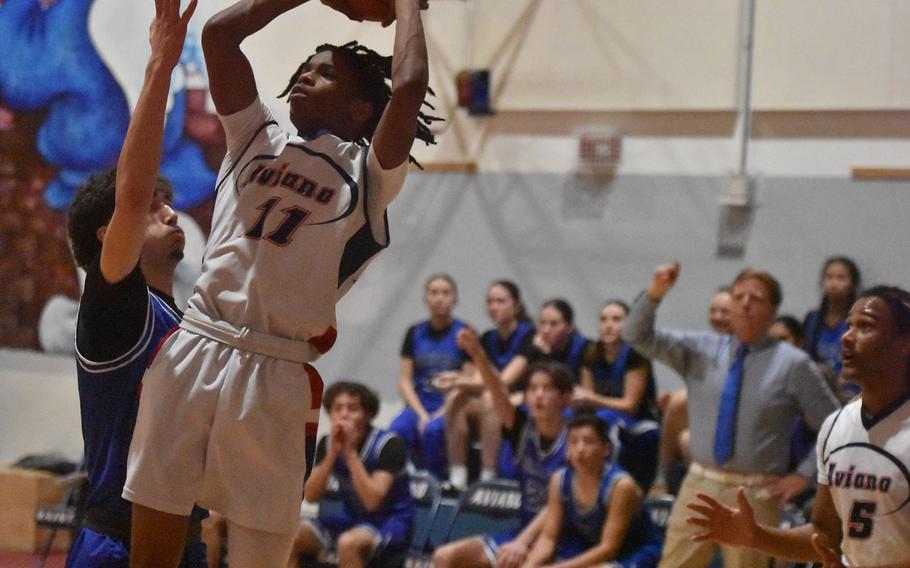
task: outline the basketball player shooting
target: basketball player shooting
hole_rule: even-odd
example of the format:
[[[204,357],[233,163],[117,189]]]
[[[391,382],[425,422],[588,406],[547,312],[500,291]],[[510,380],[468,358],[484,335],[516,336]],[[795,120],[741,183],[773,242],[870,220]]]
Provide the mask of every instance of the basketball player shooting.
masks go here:
[[[310,363],[331,348],[336,338],[335,305],[363,271],[369,261],[389,243],[386,208],[402,187],[414,138],[433,143],[427,124],[435,118],[420,112],[428,89],[428,66],[420,0],[394,0],[381,19],[396,23],[393,57],[383,57],[359,44],[322,45],[293,73],[285,91],[295,132],[284,132],[260,98],[251,66],[240,47],[242,41],[306,0],[242,0],[212,17],[205,25],[202,38],[212,97],[226,133],[227,151],[218,179],[212,226],[201,274],[179,329],[165,340],[144,378],[138,418],[130,454],[124,497],[133,503],[132,566],[177,566],[186,533],[187,518],[195,501],[222,514],[228,521],[231,567],[285,566],[294,539],[305,476],[312,463],[323,382]],[[329,5],[356,20],[365,18],[356,8],[367,0],[328,0]]]

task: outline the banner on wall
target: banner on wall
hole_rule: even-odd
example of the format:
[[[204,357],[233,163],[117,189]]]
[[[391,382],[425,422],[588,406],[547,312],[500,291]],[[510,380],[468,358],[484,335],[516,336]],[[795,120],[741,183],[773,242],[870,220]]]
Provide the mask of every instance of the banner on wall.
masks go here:
[[[148,23],[153,16],[154,4],[140,6],[109,0],[5,0],[0,3],[0,93],[0,282],[0,346],[70,353],[73,349],[74,324],[79,294],[79,276],[70,255],[66,235],[66,212],[76,190],[92,175],[116,163],[148,57]],[[175,207],[181,211],[181,224],[187,234],[186,261],[177,268],[175,298],[186,299],[198,273],[205,237],[209,227],[216,173],[224,153],[224,135],[216,116],[208,109],[207,83],[199,40],[202,18],[194,18],[172,86],[166,125],[161,171],[175,186]]]

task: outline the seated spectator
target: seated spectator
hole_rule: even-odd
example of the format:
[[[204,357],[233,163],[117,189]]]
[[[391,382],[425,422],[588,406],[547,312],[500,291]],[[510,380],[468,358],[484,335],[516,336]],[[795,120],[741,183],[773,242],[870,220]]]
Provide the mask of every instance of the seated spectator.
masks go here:
[[[573,407],[594,409],[599,417],[612,429],[618,429],[620,447],[616,448],[619,464],[633,476],[645,491],[653,481],[656,470],[659,439],[659,412],[656,399],[656,387],[650,361],[621,340],[620,334],[629,307],[621,300],[610,300],[603,305],[599,319],[600,341],[589,343],[584,355],[581,371],[581,386],[576,386],[573,396]]]
[[[468,483],[467,465],[470,430],[472,424],[479,433],[481,452],[481,465],[480,480],[487,480],[496,477],[501,440],[501,426],[492,405],[492,400],[479,376],[465,377],[461,375],[447,386],[458,390],[447,406],[445,416],[447,449],[449,464],[449,480],[455,489],[464,490]],[[534,328],[521,301],[520,289],[513,282],[506,280],[498,280],[491,285],[487,294],[487,312],[495,327],[482,334],[480,341],[487,356],[499,372],[513,359],[525,341],[530,341],[534,334]],[[437,380],[437,387],[446,388],[443,380]]]
[[[803,323],[805,334],[803,341],[803,349],[817,362],[826,376],[839,377],[841,372],[840,338],[846,330],[846,318],[849,310],[855,300],[861,284],[861,275],[858,267],[853,260],[845,256],[834,256],[825,260],[821,274],[822,299],[819,308],[807,314]],[[841,383],[835,391],[839,393],[839,398],[845,401],[859,392],[854,384]]]
[[[544,302],[539,311],[536,334],[525,339],[518,353],[502,371],[501,378],[512,394],[512,401],[516,404],[521,404],[523,388],[522,381],[530,364],[543,361],[553,361],[563,365],[570,371],[574,384],[579,383],[583,355],[589,341],[574,329],[574,310],[566,300],[556,298]],[[500,476],[509,479],[517,479],[518,473],[514,466],[515,461],[512,447],[508,439],[504,439],[500,451],[499,464]]]
[[[796,347],[802,348],[803,343],[804,329],[802,325],[794,316],[788,314],[784,314],[777,317],[774,323],[769,330],[769,336],[778,340],[787,342]]]
[[[320,501],[328,489],[330,476],[337,480],[341,509],[321,507],[317,520],[303,520],[295,539],[290,566],[294,566],[299,555],[317,555],[322,549],[336,548],[340,566],[351,567],[366,566],[368,562],[383,566],[391,558],[402,555],[410,542],[414,513],[406,468],[407,456],[404,441],[393,433],[374,428],[370,422],[378,413],[379,402],[374,392],[360,383],[338,382],[326,389],[324,405],[330,419],[330,434],[319,441],[316,451],[315,465],[303,491],[306,500],[315,503]]]
[[[399,390],[406,404],[405,408],[392,422],[389,428],[403,439],[415,464],[428,470],[440,479],[446,479],[446,465],[444,411],[445,394],[438,389],[435,381],[442,376],[457,373],[467,361],[467,357],[456,344],[456,335],[466,324],[452,316],[452,310],[457,301],[457,285],[449,275],[439,274],[430,277],[426,283],[424,301],[430,313],[430,319],[411,326],[407,332],[402,346],[399,379]]]
[[[575,382],[579,382],[583,353],[589,341],[576,331],[574,325],[574,309],[565,299],[554,298],[544,302],[539,311],[536,333],[521,344],[517,355],[503,368],[501,376],[503,383],[513,392],[520,392],[524,389],[520,382],[530,364],[540,361],[554,361],[562,364],[569,369]]]
[[[661,396],[660,405],[663,411],[662,427],[660,441],[657,478],[651,489],[651,494],[677,493],[683,477],[691,459],[689,448],[688,391],[684,388]],[[731,333],[732,296],[728,286],[720,286],[715,292],[709,305],[708,323],[714,333],[723,335]]]
[[[544,525],[540,536],[536,539],[524,567],[536,567],[555,559],[561,568],[585,567],[607,563],[611,566],[648,568],[656,566],[660,556],[662,537],[641,508],[642,493],[632,478],[615,464],[609,463],[610,447],[606,424],[594,414],[582,413],[573,418],[568,426],[568,466],[559,469],[550,480]]]
[[[507,566],[521,566],[526,560],[530,547],[542,529],[547,488],[550,476],[564,464],[567,438],[565,411],[570,403],[573,384],[572,376],[564,366],[551,362],[542,362],[532,365],[528,372],[528,379],[524,381],[527,410],[511,402],[506,389],[494,367],[486,357],[474,332],[466,328],[459,333],[459,343],[474,362],[492,396],[494,408],[503,426],[503,436],[510,440],[515,450],[515,457],[522,498],[521,505],[522,529],[516,533],[477,536],[450,543],[436,550],[433,560],[436,568],[456,568]]]

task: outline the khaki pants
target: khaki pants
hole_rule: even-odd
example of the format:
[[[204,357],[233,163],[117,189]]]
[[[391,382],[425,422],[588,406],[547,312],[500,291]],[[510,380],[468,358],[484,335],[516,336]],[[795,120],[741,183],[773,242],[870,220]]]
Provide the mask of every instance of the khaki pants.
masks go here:
[[[702,532],[703,528],[686,523],[686,518],[698,514],[685,507],[688,503],[698,501],[696,494],[700,492],[710,495],[727,506],[737,507],[736,492],[739,486],[744,486],[750,503],[754,509],[756,520],[760,523],[777,527],[783,512],[776,500],[769,498],[760,481],[761,475],[750,476],[727,474],[713,469],[705,472],[699,464],[692,465],[681,487],[670,516],[659,568],[704,568],[710,564],[719,545],[722,555],[724,568],[768,568],[770,557],[751,549],[717,544],[713,542],[691,542],[691,537]]]

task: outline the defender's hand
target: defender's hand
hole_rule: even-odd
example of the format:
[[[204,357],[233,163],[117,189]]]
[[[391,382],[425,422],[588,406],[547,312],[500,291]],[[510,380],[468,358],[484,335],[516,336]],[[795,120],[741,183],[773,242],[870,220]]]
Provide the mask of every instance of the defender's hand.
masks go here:
[[[150,26],[149,39],[152,50],[153,58],[158,57],[161,63],[171,69],[177,65],[184,46],[187,30],[187,26],[196,8],[197,0],[191,0],[184,13],[180,14],[180,0],[156,0],[156,14]]]

